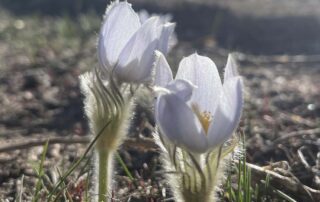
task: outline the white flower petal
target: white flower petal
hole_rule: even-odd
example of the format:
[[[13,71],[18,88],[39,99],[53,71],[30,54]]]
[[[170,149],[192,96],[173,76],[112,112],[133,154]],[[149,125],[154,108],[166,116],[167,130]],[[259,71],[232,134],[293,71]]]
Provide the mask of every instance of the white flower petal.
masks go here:
[[[176,77],[177,78],[191,81],[191,82],[198,87],[194,91],[191,101],[197,103],[201,111],[207,111],[212,113],[214,112],[219,101],[219,97],[222,90],[222,86],[220,77],[216,66],[212,60],[208,57],[200,56],[196,53],[185,58],[180,62],[178,71]]]
[[[151,14],[151,15],[145,10],[140,10],[139,15],[139,16],[141,23],[143,23],[151,16],[158,16],[160,19],[161,23],[165,24],[166,29],[165,29],[162,31],[168,34],[164,34],[169,37],[168,47],[161,47],[158,49],[165,54],[166,54],[177,44],[178,40],[176,35],[174,32],[173,28],[171,30],[170,27],[175,27],[173,23],[169,23],[172,19],[172,15],[170,14],[166,14],[162,15],[162,14],[159,15],[155,14]],[[165,44],[160,43],[160,46]],[[173,33],[170,33],[171,32]]]
[[[113,67],[112,66],[108,60],[107,57],[106,51],[106,47],[104,43],[104,39],[105,40],[102,34],[100,32],[100,35],[98,41],[98,57],[99,63],[105,72],[109,74],[112,70]]]
[[[235,58],[231,55],[233,54],[229,54],[228,57],[227,63],[225,68],[224,77],[224,82],[225,82],[229,79],[239,75],[237,68],[237,64]]]
[[[158,97],[156,107],[155,116],[156,120],[161,132],[165,135],[175,144],[196,153],[204,153],[207,149],[207,139],[203,130],[201,124],[198,119],[193,112],[180,98],[173,94],[163,94]]]
[[[106,68],[110,68],[108,71],[112,70],[113,66],[115,65],[122,50],[136,31],[138,30],[141,25],[138,15],[134,11],[129,3],[125,2],[115,2],[109,6],[106,12],[103,24],[100,32],[98,46],[98,55],[100,63]]]
[[[157,51],[155,51],[156,56],[155,67],[155,79],[154,83],[155,85],[163,87],[173,80],[172,72],[170,67],[165,57],[161,52]]]
[[[147,22],[147,20],[150,16],[148,12],[146,10],[142,9],[143,10],[140,10],[138,14],[139,16],[140,22],[143,24],[146,20]]]
[[[175,27],[175,23],[167,23],[163,25],[162,28],[161,36],[160,37],[158,50],[165,54],[166,55],[171,47],[168,47],[173,44],[170,44],[170,43],[172,39],[174,32]]]
[[[132,82],[143,81],[150,79],[152,68],[152,64],[154,60],[154,52],[157,47],[161,29],[158,29],[159,23],[159,19],[156,17],[152,17],[144,23],[141,27],[132,37],[124,48],[120,54],[118,64],[115,69],[116,74],[118,75],[121,80],[126,81]]]
[[[189,101],[192,95],[193,91],[195,87],[192,83],[186,80],[178,79],[175,80],[169,83],[166,87],[171,92],[172,92],[182,100],[185,102]]]
[[[209,147],[214,147],[219,145],[223,143],[228,139],[229,139],[239,123],[243,106],[243,86],[242,82],[241,77],[237,76],[227,80],[223,86],[223,92],[221,98],[220,98],[218,107],[213,115],[213,119],[211,124],[210,124],[208,133]]]

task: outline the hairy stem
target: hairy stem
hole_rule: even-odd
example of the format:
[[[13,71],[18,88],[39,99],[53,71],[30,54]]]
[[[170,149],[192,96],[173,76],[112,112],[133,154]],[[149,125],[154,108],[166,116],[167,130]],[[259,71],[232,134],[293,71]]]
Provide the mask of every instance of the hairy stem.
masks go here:
[[[99,164],[98,171],[98,182],[99,180],[98,189],[98,201],[101,202],[107,202],[109,197],[108,198],[108,194],[110,193],[110,181],[109,177],[111,176],[112,168],[111,162],[112,156],[111,152],[106,150],[101,150],[103,149],[99,150],[98,151]]]

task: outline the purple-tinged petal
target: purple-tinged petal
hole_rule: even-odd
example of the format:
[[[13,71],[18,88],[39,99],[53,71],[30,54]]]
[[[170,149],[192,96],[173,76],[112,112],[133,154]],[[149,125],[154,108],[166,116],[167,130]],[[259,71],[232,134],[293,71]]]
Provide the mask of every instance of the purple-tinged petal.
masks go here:
[[[120,54],[118,63],[115,69],[115,72],[118,76],[120,80],[130,82],[142,82],[147,80],[151,80],[152,65],[154,61],[154,52],[157,47],[160,33],[158,32],[162,30],[158,29],[159,23],[159,19],[156,17],[152,17],[144,23],[141,27],[132,37],[124,48]]]
[[[207,139],[204,132],[201,124],[196,116],[190,108],[179,97],[174,94],[163,94],[158,97],[156,106],[155,117],[158,125],[162,134],[168,136],[166,137],[175,144],[188,150],[192,152],[201,153],[205,152],[207,149]]]
[[[161,35],[159,41],[159,45],[158,50],[162,52],[162,53],[166,55],[171,47],[169,47],[173,36],[175,27],[175,23],[167,23],[163,25],[162,24],[162,28]]]
[[[155,67],[155,79],[154,84],[158,86],[164,87],[170,82],[173,80],[172,72],[170,67],[165,57],[161,52],[157,51],[155,53],[156,55]]]
[[[241,77],[237,76],[227,80],[223,86],[223,91],[222,95],[219,100],[219,104],[214,114],[213,115],[213,119],[209,127],[208,136],[209,143],[209,147],[215,147],[219,145],[224,143],[225,141],[231,137],[238,124],[239,123],[243,106],[243,86],[242,82]]]
[[[222,86],[220,77],[216,66],[212,60],[208,57],[200,56],[195,53],[185,58],[180,62],[179,67],[176,78],[181,79],[192,81],[191,82],[198,87],[194,91],[191,101],[195,103],[200,107],[200,111],[205,111],[213,113],[218,105],[220,94],[222,90]]]
[[[195,87],[192,83],[186,80],[178,79],[175,80],[169,83],[166,87],[169,91],[173,93],[177,96],[182,100],[185,102],[188,102],[190,99],[192,95],[193,91]]]
[[[142,24],[146,21],[151,17],[147,11],[143,9],[138,12],[138,13],[140,21]]]
[[[140,21],[138,15],[134,11],[129,3],[125,2],[116,2],[111,4],[107,10],[105,15],[104,20],[102,27],[100,31],[98,45],[98,56],[99,60],[103,67],[108,68],[108,72],[110,72],[115,64],[117,63],[120,53],[125,46],[133,35],[139,28],[141,26]]]

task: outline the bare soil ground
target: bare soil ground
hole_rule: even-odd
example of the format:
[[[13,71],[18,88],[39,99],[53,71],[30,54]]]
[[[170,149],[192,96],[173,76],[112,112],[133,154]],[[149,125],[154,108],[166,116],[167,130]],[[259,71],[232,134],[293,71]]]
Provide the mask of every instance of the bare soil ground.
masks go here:
[[[279,1],[288,12],[280,14],[276,9],[273,17],[270,9],[263,7],[261,12],[245,9],[247,5],[261,5],[261,1],[244,0],[242,4],[236,1],[217,1],[208,7],[208,1],[203,4],[190,2],[171,7],[166,4],[152,4],[136,0],[138,8],[145,7],[151,11],[166,12],[171,11],[178,24],[177,28],[179,43],[169,55],[169,62],[176,68],[181,58],[197,51],[212,58],[221,71],[224,67],[229,50],[236,50],[239,63],[239,70],[245,79],[246,93],[245,108],[239,132],[246,134],[247,162],[262,166],[293,179],[301,186],[305,185],[315,190],[320,190],[320,62],[319,23],[317,14],[313,11],[318,4],[311,0],[306,3],[299,2],[288,8],[284,0]],[[29,3],[30,13],[19,12],[19,4],[9,3],[3,0],[0,16],[0,161],[0,200],[13,201],[21,191],[23,200],[29,201],[32,195],[36,180],[34,168],[40,159],[44,139],[51,138],[57,144],[50,144],[45,163],[46,173],[49,177],[48,185],[58,179],[57,170],[63,173],[85,150],[89,138],[87,125],[82,108],[82,96],[79,89],[78,75],[97,65],[95,44],[100,22],[101,9],[91,11],[71,5],[71,15],[63,14],[45,14],[47,4]],[[120,166],[114,178],[120,182],[115,192],[120,196],[131,197],[137,201],[153,201],[170,197],[170,192],[162,181],[157,150],[151,139],[154,122],[149,98],[140,97],[138,101],[137,109],[128,140],[121,150],[120,154],[138,182],[131,184]],[[82,172],[78,171],[70,178],[70,192],[75,202],[89,167]],[[304,193],[288,193],[298,201],[301,201],[300,195],[309,195]],[[303,8],[304,14],[291,12],[298,7]],[[277,8],[272,0],[268,3],[269,8]],[[67,142],[71,138],[74,143]],[[97,5],[103,4],[98,1]]]

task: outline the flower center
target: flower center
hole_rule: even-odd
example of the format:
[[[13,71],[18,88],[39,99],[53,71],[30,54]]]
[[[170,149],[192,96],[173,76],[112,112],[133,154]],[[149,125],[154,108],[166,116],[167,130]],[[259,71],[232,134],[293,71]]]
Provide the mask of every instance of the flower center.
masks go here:
[[[192,108],[195,113],[197,116],[206,134],[208,133],[208,131],[210,124],[212,120],[212,116],[210,112],[207,111],[201,112],[199,108],[196,104],[192,104]]]

